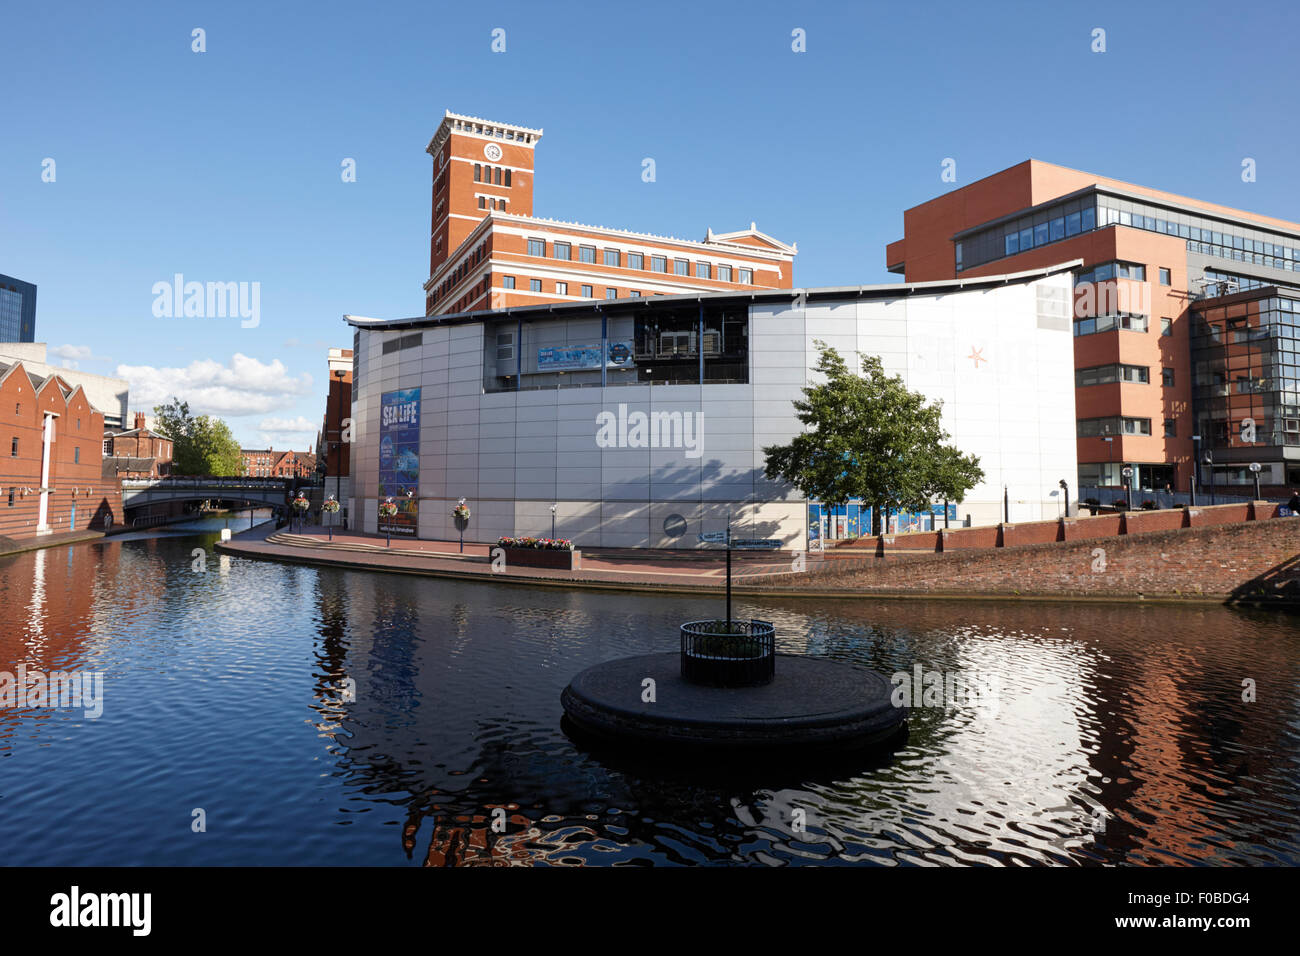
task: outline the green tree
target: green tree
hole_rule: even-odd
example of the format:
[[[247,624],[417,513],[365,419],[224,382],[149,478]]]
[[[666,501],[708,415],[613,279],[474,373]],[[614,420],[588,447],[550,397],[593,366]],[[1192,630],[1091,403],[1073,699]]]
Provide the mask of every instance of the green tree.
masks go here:
[[[192,416],[187,403],[174,397],[172,402],[154,407],[156,431],[173,442],[173,473],[180,475],[238,476],[243,469],[240,449],[227,424],[223,420],[206,416]]]
[[[880,533],[882,514],[886,508],[920,507],[938,499],[960,502],[967,491],[984,477],[977,458],[944,443],[950,436],[940,427],[942,402],[928,403],[923,395],[908,390],[899,376],[886,376],[879,357],[862,356],[862,375],[852,374],[836,350],[817,340],[819,355],[817,371],[826,377],[824,383],[803,388],[804,397],[794,402],[796,415],[806,428],[788,444],[765,447],[765,475],[771,480],[783,480],[799,489],[807,498],[838,506],[856,498],[872,506],[874,535]]]

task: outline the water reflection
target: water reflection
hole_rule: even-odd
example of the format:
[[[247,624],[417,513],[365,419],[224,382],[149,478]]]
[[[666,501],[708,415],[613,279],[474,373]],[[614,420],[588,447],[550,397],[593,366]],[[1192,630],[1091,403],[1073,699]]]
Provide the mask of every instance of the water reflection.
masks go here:
[[[704,763],[631,758],[578,746],[561,729],[560,691],[575,672],[599,660],[672,648],[678,621],[712,614],[714,602],[475,585],[212,558],[216,524],[195,533],[102,542],[0,559],[0,665],[105,671],[105,715],[94,722],[72,712],[0,709],[0,831],[15,863],[407,863],[415,865],[802,864],[950,865],[1298,862],[1296,619],[1217,607],[1098,606],[861,600],[773,601],[739,609],[776,622],[783,653],[813,653],[881,670],[997,676],[997,707],[918,708],[897,754],[811,768],[726,757]],[[200,840],[187,826],[194,807],[204,807],[211,825]],[[206,573],[191,570],[196,546],[210,553]],[[1245,679],[1256,681],[1256,701],[1241,700]]]

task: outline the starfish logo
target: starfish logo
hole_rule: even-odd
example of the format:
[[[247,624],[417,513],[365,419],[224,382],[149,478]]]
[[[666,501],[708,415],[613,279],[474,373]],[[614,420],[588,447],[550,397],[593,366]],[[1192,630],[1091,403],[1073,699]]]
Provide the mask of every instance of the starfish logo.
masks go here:
[[[982,348],[978,349],[972,346],[972,353],[967,357],[973,360],[976,368],[978,369],[980,362],[986,362],[990,361],[982,356]]]

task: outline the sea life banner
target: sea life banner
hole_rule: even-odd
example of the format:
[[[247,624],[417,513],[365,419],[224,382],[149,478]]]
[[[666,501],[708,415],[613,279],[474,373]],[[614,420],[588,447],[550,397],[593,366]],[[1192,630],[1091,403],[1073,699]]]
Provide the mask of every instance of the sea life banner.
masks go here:
[[[398,512],[390,518],[379,515],[378,532],[415,537],[417,531],[420,454],[420,387],[382,393],[380,412],[379,483],[378,494],[381,502],[390,497],[397,506]]]

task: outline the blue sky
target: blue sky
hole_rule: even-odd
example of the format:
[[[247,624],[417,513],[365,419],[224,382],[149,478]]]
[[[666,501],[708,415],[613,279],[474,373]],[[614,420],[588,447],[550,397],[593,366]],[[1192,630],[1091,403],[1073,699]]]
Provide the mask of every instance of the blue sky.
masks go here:
[[[886,281],[884,244],[901,237],[903,209],[1030,157],[1295,221],[1300,220],[1297,37],[1300,18],[1294,3],[751,3],[529,3],[62,3],[11,5],[0,44],[0,271],[39,284],[37,337],[84,370],[129,377],[134,408],[145,410],[174,390],[198,409],[225,417],[244,446],[309,447],[324,408],[326,347],[351,345],[342,313],[390,317],[422,314],[428,259],[430,160],[423,150],[445,109],[542,128],[535,191],[536,215],[693,238],[749,225],[799,245],[794,281],[803,287]],[[177,273],[189,280],[260,283],[260,324],[244,329],[237,318],[156,318],[152,288]],[[957,184],[940,182],[941,162],[956,159]],[[1241,182],[1242,158],[1257,160],[1257,182]],[[342,159],[356,159],[357,183],[341,182]],[[657,182],[641,181],[642,158],[656,160]],[[506,52],[491,52],[492,29],[506,30]],[[206,53],[191,51],[193,28],[206,30]],[[806,30],[806,53],[791,51],[793,29]],[[1106,30],[1106,53],[1089,48],[1097,27]],[[55,182],[42,182],[44,159],[55,160]]]

